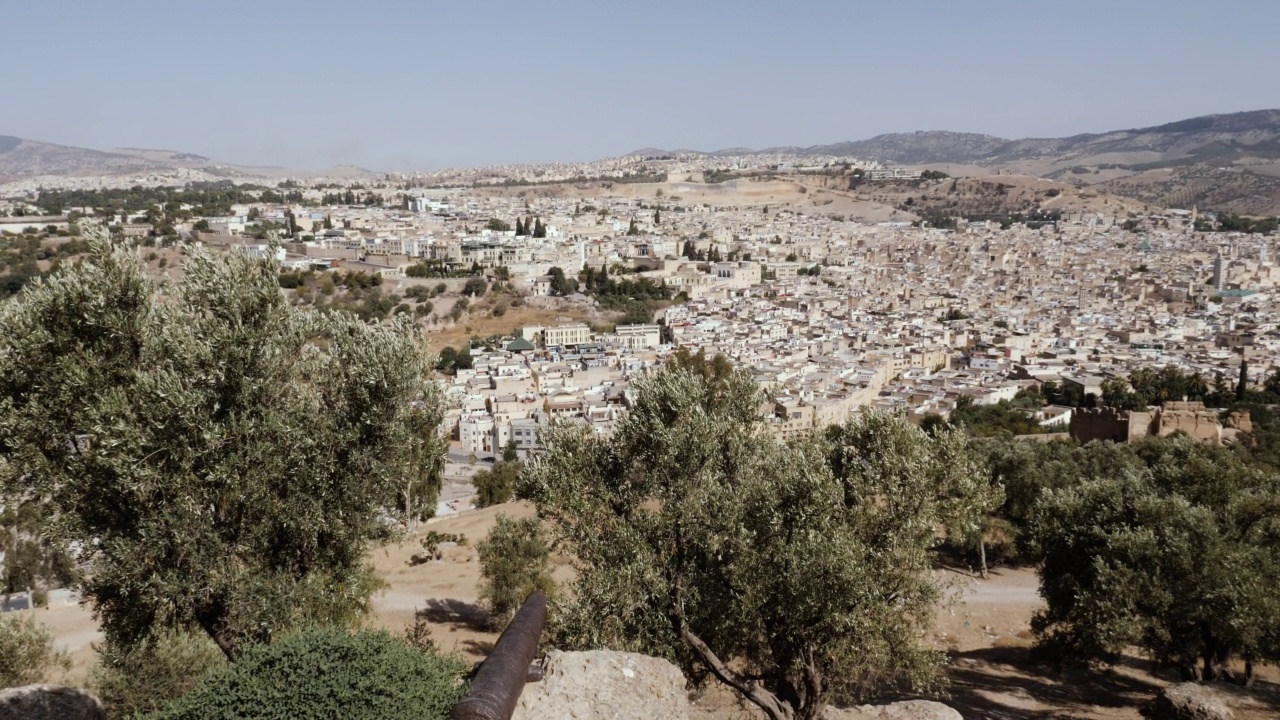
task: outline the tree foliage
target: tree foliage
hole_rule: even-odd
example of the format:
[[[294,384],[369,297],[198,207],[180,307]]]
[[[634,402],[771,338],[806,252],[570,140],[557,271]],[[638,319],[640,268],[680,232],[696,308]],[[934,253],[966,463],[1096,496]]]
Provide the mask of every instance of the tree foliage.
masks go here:
[[[95,571],[83,587],[110,641],[129,648],[159,628],[203,629],[229,657],[299,621],[347,622],[363,612],[374,583],[362,560],[367,544],[386,535],[379,508],[395,506],[395,494],[424,435],[419,429],[440,423],[438,392],[426,377],[426,355],[407,319],[372,327],[345,313],[310,313],[290,306],[279,291],[276,265],[233,253],[221,260],[195,250],[178,286],[160,287],[145,275],[133,248],[111,246],[97,234],[89,259],[52,277],[0,311],[0,480],[10,501],[40,503],[49,536],[76,546]]]
[[[1045,431],[1036,418],[1028,409],[1006,400],[990,405],[978,405],[967,396],[960,398],[948,421],[955,426],[964,427],[969,434],[975,437],[988,437],[1000,435],[1018,435],[1039,434]]]
[[[382,630],[350,634],[339,627],[307,629],[267,645],[254,646],[238,661],[207,677],[204,683],[160,712],[147,716],[150,720],[221,720],[359,717],[370,720],[443,720],[467,689],[459,679],[466,666],[457,659],[418,649]]]
[[[510,501],[514,495],[521,467],[521,463],[517,461],[500,461],[495,464],[492,470],[482,470],[473,477],[472,482],[477,491],[476,507],[486,507]]]
[[[465,347],[461,350],[448,346],[441,350],[436,360],[435,367],[438,371],[449,374],[456,374],[458,370],[472,369],[473,365],[469,349]]]
[[[468,296],[479,297],[484,295],[488,289],[488,283],[482,278],[470,278],[464,286],[462,290],[462,294]]]
[[[1207,380],[1198,372],[1186,373],[1173,365],[1162,368],[1140,368],[1132,372],[1127,380],[1120,378],[1108,378],[1102,382],[1103,404],[1115,408],[1129,410],[1143,410],[1152,405],[1163,405],[1169,401],[1177,401],[1185,399],[1206,402],[1212,405],[1230,402],[1230,398],[1214,391]]]
[[[51,631],[39,622],[28,612],[13,612],[0,616],[0,688],[28,685],[46,681],[49,672],[59,667],[66,668],[70,666],[69,657],[55,650]]]
[[[477,546],[481,568],[480,598],[489,614],[490,625],[497,630],[503,629],[531,593],[539,589],[551,596],[554,590],[550,564],[551,540],[538,517],[513,518],[505,514],[499,514],[495,526],[486,540]]]
[[[1041,592],[1048,606],[1032,620],[1041,645],[1059,657],[1079,661],[1114,660],[1126,645],[1138,645],[1159,663],[1182,668],[1188,676],[1212,678],[1227,672],[1227,662],[1235,656],[1250,662],[1280,659],[1280,602],[1274,589],[1280,586],[1280,475],[1248,465],[1237,453],[1185,437],[1145,440],[1134,448],[1142,464],[1114,467],[1105,475],[1067,488],[1047,490],[1036,506],[1027,538],[1042,558]]]
[[[1138,472],[1142,463],[1129,446],[1108,442],[1093,442],[1083,446],[1071,441],[1027,442],[1004,437],[978,441],[977,447],[984,456],[984,466],[990,474],[991,483],[1004,488],[1004,499],[997,513],[999,519],[1006,522],[1014,544],[1024,537],[1025,530],[1031,522],[1037,502],[1045,491],[1075,487],[1087,482],[1110,477],[1115,473]],[[1036,548],[1022,542],[1016,550],[1026,560],[1037,560]]]
[[[773,718],[815,718],[829,699],[907,685],[925,689],[934,683],[943,656],[917,642],[932,618],[941,591],[929,572],[937,528],[977,512],[972,489],[986,480],[969,458],[968,438],[952,430],[932,439],[901,418],[874,414],[857,417],[825,438],[811,437],[788,445],[779,441],[757,420],[762,394],[746,372],[732,372],[719,387],[689,369],[671,368],[636,381],[633,411],[607,439],[575,426],[554,426],[541,435],[545,452],[530,462],[521,487],[578,562],[577,582],[559,608],[557,642],[572,648],[608,647],[659,654],[678,662],[694,679],[713,674]]]
[[[199,685],[206,675],[226,665],[226,659],[217,646],[205,635],[182,632],[162,631],[129,649],[108,643],[91,673],[90,687],[106,708],[110,717],[130,717],[160,710]]]
[[[566,276],[564,270],[558,267],[553,267],[548,271],[551,278],[551,285],[550,290],[553,295],[560,296],[565,296],[577,292],[578,286],[577,280]]]

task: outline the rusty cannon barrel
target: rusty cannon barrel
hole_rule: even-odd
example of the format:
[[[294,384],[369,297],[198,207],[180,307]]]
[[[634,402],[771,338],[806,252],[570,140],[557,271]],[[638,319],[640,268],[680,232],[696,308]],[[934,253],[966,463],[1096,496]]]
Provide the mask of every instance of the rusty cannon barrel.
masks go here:
[[[481,664],[474,677],[469,694],[454,707],[449,720],[510,720],[526,682],[531,676],[530,669],[547,616],[547,597],[541,590],[530,595],[499,638],[488,658]]]

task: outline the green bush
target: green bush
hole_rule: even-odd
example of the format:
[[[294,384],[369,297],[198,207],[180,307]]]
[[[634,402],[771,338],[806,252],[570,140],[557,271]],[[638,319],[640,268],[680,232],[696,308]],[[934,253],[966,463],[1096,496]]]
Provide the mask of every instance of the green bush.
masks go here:
[[[39,683],[45,681],[49,672],[55,668],[69,668],[69,660],[66,655],[55,650],[49,629],[35,620],[28,611],[0,617],[0,687],[11,687]]]
[[[499,513],[496,525],[487,539],[477,546],[481,566],[482,580],[479,597],[490,614],[490,623],[497,629],[504,628],[531,592],[541,590],[550,594],[554,589],[549,558],[552,544],[538,517],[514,518]]]
[[[209,676],[199,687],[178,700],[165,711],[148,716],[153,720],[291,720],[295,718],[330,718],[357,717],[367,720],[429,720],[445,718],[466,690],[461,676],[467,666],[458,659],[422,651],[381,630],[351,634],[337,627],[318,627],[287,636],[271,644],[252,647],[237,662]]]
[[[476,507],[484,507],[509,502],[514,495],[521,467],[520,462],[509,462],[504,461],[496,463],[492,471],[484,470],[477,473],[471,480],[477,491]]]
[[[90,679],[91,689],[103,703],[111,717],[126,717],[160,710],[196,687],[209,673],[226,665],[225,656],[207,636],[173,632],[164,632],[131,648],[122,648],[108,643],[99,662],[94,666]]]

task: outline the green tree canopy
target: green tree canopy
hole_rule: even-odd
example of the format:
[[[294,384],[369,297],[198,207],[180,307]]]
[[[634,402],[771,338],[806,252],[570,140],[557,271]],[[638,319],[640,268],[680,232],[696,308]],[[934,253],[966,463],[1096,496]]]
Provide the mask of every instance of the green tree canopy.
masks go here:
[[[374,581],[362,560],[369,543],[387,535],[380,508],[395,506],[397,488],[426,453],[419,450],[441,418],[438,390],[427,378],[427,358],[408,319],[371,326],[346,313],[313,313],[291,307],[277,286],[278,266],[233,253],[222,259],[194,250],[179,285],[161,287],[143,272],[135,249],[111,245],[96,231],[85,263],[64,269],[0,310],[0,478],[7,502],[39,503],[49,536],[80,548],[80,558],[95,569],[83,588],[111,642],[127,648],[161,627],[204,630],[231,659],[248,643],[268,640],[281,629],[302,621],[347,622],[365,610]]]
[[[479,596],[489,614],[490,625],[499,630],[506,626],[529,595],[538,589],[552,596],[554,589],[550,565],[551,539],[537,517],[513,518],[505,514],[499,514],[495,526],[487,538],[477,546],[482,576]]]
[[[571,294],[577,291],[578,287],[577,280],[566,276],[564,270],[558,267],[553,267],[548,271],[551,278],[551,285],[550,290],[553,295],[559,296],[563,296]]]
[[[468,296],[479,297],[484,295],[488,289],[488,283],[482,278],[476,277],[468,280],[462,290],[462,294]]]
[[[1253,662],[1280,660],[1280,604],[1275,589],[1280,586],[1280,475],[1250,466],[1235,452],[1182,437],[1146,440],[1135,447],[1142,465],[1116,467],[1105,476],[1070,487],[1046,490],[1035,509],[1027,537],[1043,559],[1040,590],[1048,606],[1032,620],[1041,645],[1059,657],[1078,661],[1113,660],[1127,645],[1138,645],[1159,663],[1182,668],[1188,676],[1213,678],[1225,673],[1230,658],[1244,658],[1250,676]]]
[[[486,507],[507,502],[514,496],[522,464],[518,461],[501,461],[494,464],[493,470],[481,470],[472,479],[472,483],[476,488],[477,492],[476,507]]]
[[[558,643],[573,648],[606,647],[646,652],[672,658],[696,679],[712,674],[776,720],[817,717],[828,699],[906,685],[924,688],[934,683],[943,655],[920,644],[941,593],[930,572],[937,528],[972,511],[972,487],[985,480],[968,457],[967,437],[950,430],[933,440],[898,416],[860,415],[825,439],[811,437],[788,445],[776,440],[757,416],[763,396],[747,372],[733,372],[718,390],[699,374],[676,367],[636,380],[634,410],[608,439],[576,426],[553,426],[541,435],[545,453],[532,460],[522,480],[522,494],[533,500],[560,542],[580,561],[575,585],[558,609]]]

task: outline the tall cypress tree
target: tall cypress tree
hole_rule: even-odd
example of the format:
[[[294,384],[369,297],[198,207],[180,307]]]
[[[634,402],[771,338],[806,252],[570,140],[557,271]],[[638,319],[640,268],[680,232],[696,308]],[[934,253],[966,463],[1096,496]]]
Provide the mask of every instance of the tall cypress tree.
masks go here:
[[[1242,359],[1240,366],[1239,378],[1236,390],[1236,397],[1237,401],[1243,402],[1246,397],[1248,382],[1248,365],[1247,360]]]
[[[526,229],[521,218],[517,217],[516,223],[516,227],[515,232],[516,236],[523,236],[527,234]]]

